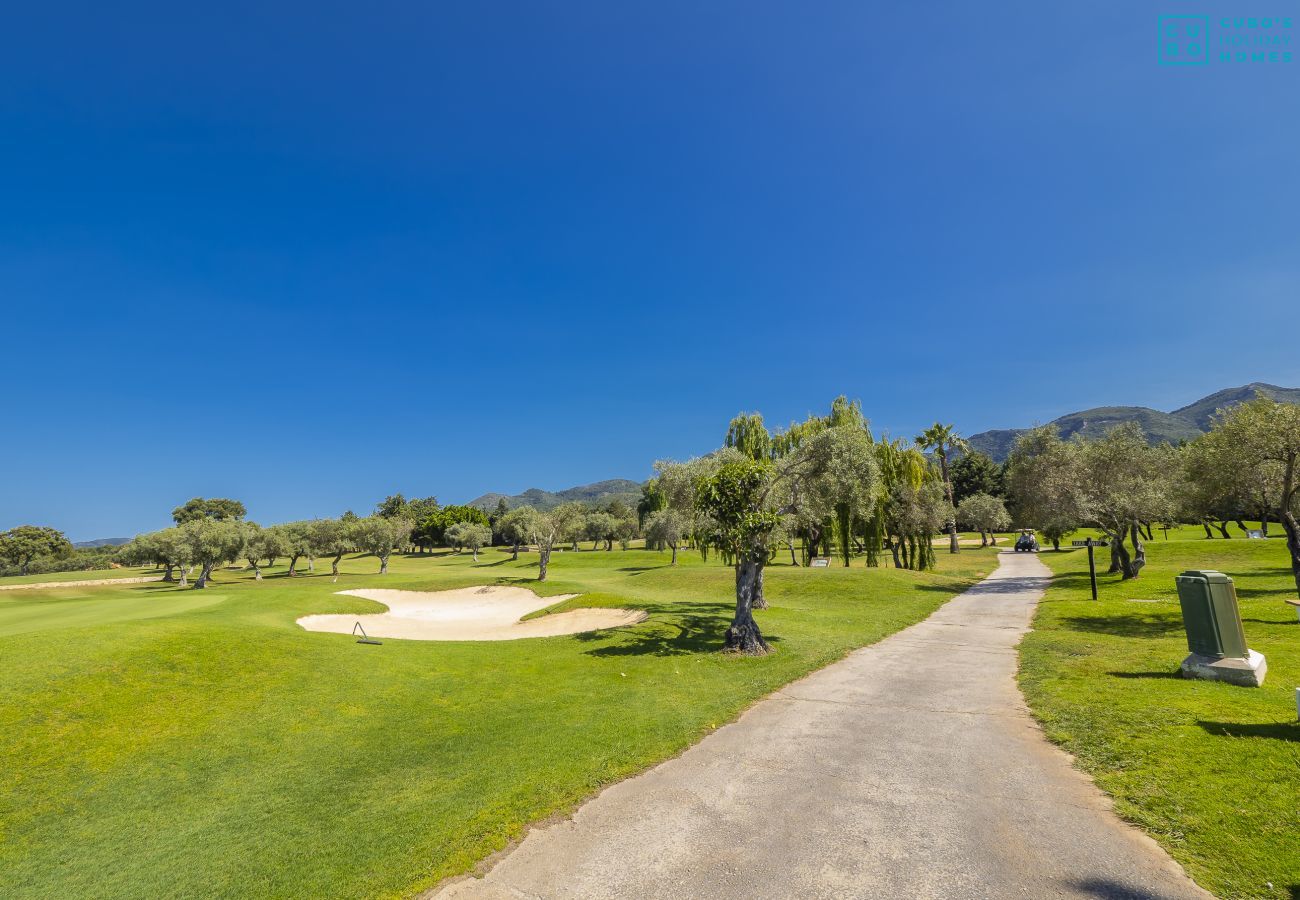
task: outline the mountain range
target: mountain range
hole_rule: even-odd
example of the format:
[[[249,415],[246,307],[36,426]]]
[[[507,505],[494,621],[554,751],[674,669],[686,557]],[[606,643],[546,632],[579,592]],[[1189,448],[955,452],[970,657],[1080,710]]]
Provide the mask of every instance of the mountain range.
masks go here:
[[[500,500],[504,500],[509,508],[528,505],[545,511],[569,502],[577,501],[589,504],[603,504],[615,499],[621,500],[630,507],[635,507],[641,496],[641,483],[625,479],[611,479],[586,485],[577,486],[556,492],[547,491],[537,488],[531,488],[518,495],[506,495],[498,493],[487,493],[471,501],[467,504],[490,512],[495,510]]]
[[[1060,430],[1062,437],[1069,438],[1079,433],[1086,439],[1098,438],[1117,425],[1132,421],[1140,425],[1151,443],[1167,442],[1173,444],[1192,439],[1209,430],[1212,418],[1217,410],[1231,407],[1251,399],[1259,392],[1280,402],[1300,403],[1300,388],[1286,388],[1264,383],[1252,383],[1244,386],[1221,390],[1171,412],[1165,412],[1145,407],[1123,406],[1100,407],[1066,414],[1052,421]],[[1017,437],[1028,428],[989,430],[968,437],[970,446],[1000,462],[1006,459]]]

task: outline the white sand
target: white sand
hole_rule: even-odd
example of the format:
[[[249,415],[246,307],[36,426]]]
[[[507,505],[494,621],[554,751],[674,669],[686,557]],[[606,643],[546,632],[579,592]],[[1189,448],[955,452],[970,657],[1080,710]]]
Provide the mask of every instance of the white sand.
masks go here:
[[[358,620],[369,636],[395,639],[490,641],[562,635],[635,624],[647,617],[643,611],[612,608],[579,609],[543,616],[524,622],[519,621],[521,617],[579,595],[562,595],[542,598],[525,588],[508,586],[486,586],[434,592],[375,589],[346,590],[338,593],[374,600],[388,606],[389,612],[377,614],[312,615],[299,618],[296,622],[306,630],[350,634]]]

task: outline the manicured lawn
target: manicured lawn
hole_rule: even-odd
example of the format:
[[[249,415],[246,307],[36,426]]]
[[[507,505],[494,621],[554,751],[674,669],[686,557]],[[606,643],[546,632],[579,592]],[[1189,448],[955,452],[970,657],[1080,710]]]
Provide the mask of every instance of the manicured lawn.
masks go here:
[[[337,585],[326,574],[289,580],[278,567],[260,584],[244,572],[224,571],[206,592],[150,584],[0,593],[0,881],[0,897],[383,896],[411,894],[501,848],[530,822],[570,808],[597,789],[676,753],[778,686],[921,618],[997,565],[990,553],[939,554],[940,573],[774,567],[766,578],[772,607],[758,618],[779,652],[758,660],[715,653],[730,617],[732,571],[687,552],[672,570],[665,554],[634,550],[556,554],[544,593],[588,593],[577,605],[614,604],[647,609],[648,621],[620,631],[499,643],[386,642],[362,647],[346,636],[304,632],[293,621],[306,613],[379,611],[378,604],[333,593],[362,585],[425,590],[532,579],[533,565],[491,550],[474,566],[468,555],[396,558],[382,580],[373,558],[348,558]]]
[[[1157,838],[1203,887],[1224,898],[1300,897],[1300,724],[1296,723],[1295,689],[1300,683],[1300,623],[1282,598],[1296,595],[1282,541],[1204,540],[1203,532],[1184,529],[1190,539],[1149,542],[1149,563],[1136,581],[1123,582],[1116,576],[1102,577],[1099,602],[1090,601],[1084,551],[1039,554],[1058,573],[1021,648],[1020,685],[1049,736],[1077,756],[1079,763],[1115,800],[1118,812]],[[1235,578],[1248,644],[1268,657],[1268,674],[1264,687],[1253,689],[1178,678],[1177,669],[1187,650],[1173,576],[1192,568],[1221,570]]]
[[[44,574],[19,575],[0,577],[0,587],[14,585],[51,582],[93,580],[116,578],[134,578],[161,575],[162,571],[145,568],[124,567],[118,568],[42,573]]]

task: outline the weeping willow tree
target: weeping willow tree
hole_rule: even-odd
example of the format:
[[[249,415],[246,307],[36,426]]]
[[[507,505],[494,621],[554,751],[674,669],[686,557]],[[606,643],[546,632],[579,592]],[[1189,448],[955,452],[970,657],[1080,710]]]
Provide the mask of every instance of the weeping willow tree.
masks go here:
[[[765,425],[762,415],[757,413],[742,413],[731,420],[724,444],[728,448],[733,448],[751,459],[758,461],[767,460],[772,457],[772,438]]]
[[[868,548],[875,540],[878,554],[882,545],[890,551],[896,568],[926,570],[935,566],[932,539],[953,513],[947,500],[941,474],[927,459],[921,450],[900,439],[875,444],[876,457],[882,484],[882,492],[867,530]]]

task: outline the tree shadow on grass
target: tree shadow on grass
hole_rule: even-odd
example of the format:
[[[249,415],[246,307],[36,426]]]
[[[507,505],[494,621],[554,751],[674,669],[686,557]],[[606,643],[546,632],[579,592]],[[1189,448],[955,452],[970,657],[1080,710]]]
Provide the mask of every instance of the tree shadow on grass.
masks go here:
[[[1181,679],[1182,677],[1180,670],[1173,670],[1169,671],[1149,671],[1133,672],[1113,671],[1106,673],[1114,677],[1126,679]]]
[[[1292,626],[1300,625],[1300,620],[1294,619],[1270,620],[1266,619],[1242,617],[1243,623],[1254,623],[1263,625]]]
[[[1251,724],[1230,723],[1199,720],[1197,724],[1211,735],[1235,737],[1256,737],[1294,742],[1300,742],[1300,723],[1294,722]]]
[[[1100,616],[1079,616],[1065,617],[1061,620],[1064,626],[1069,630],[1122,637],[1140,637],[1149,638],[1166,636],[1183,630],[1182,618],[1174,617],[1157,618],[1132,614],[1116,614]]]
[[[647,655],[668,656],[715,652],[722,648],[726,632],[734,614],[734,605],[724,603],[676,602],[669,604],[637,605],[648,613],[650,621],[641,627],[616,632],[600,631],[577,634],[574,638],[584,642],[603,642],[601,646],[584,651],[594,657],[617,657]],[[781,638],[764,634],[765,639],[772,644],[778,644]]]

